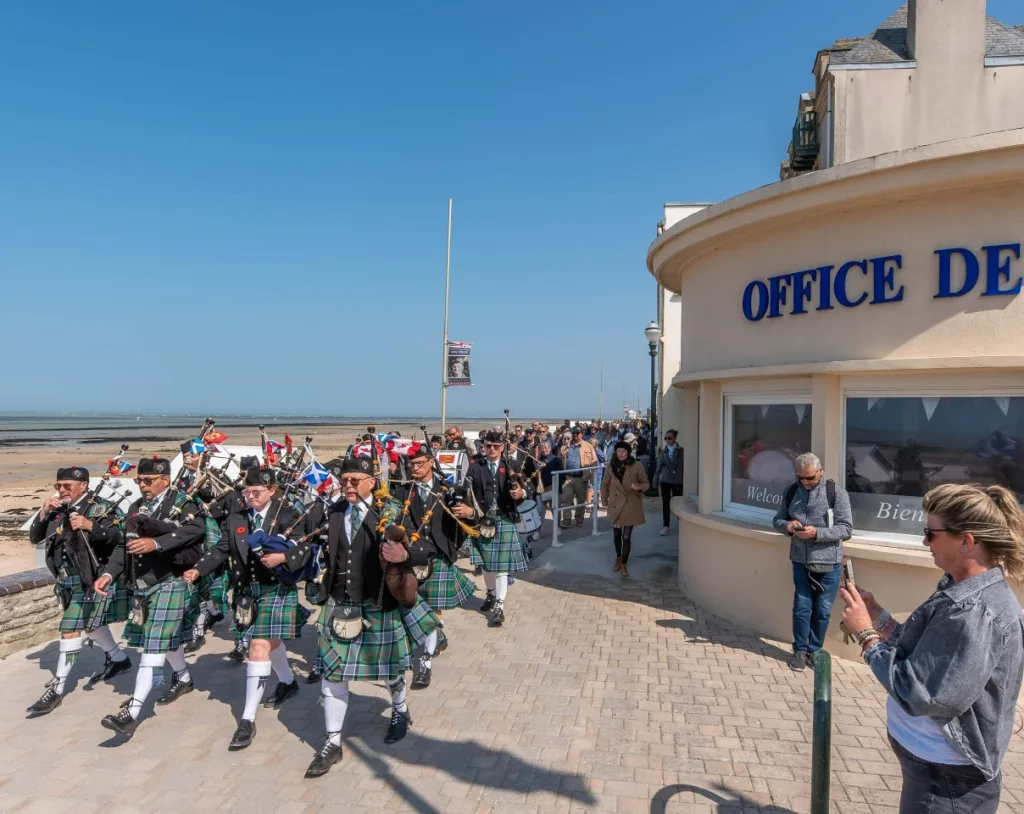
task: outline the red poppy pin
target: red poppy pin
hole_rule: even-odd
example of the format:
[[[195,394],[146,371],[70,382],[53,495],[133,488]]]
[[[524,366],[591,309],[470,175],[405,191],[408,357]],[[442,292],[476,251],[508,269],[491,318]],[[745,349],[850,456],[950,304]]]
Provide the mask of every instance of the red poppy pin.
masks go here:
[[[505,473],[505,469],[506,468],[502,467],[498,469],[499,473],[503,474]]]
[[[241,526],[236,529],[236,533],[239,534],[243,534],[246,532],[246,528],[243,526]]]

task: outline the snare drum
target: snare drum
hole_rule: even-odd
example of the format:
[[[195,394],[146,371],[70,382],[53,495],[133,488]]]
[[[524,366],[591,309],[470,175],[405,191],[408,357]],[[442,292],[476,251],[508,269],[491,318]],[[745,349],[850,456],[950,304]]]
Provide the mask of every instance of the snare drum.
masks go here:
[[[520,504],[517,508],[520,518],[516,525],[516,527],[520,535],[529,535],[541,528],[542,524],[541,514],[536,501],[528,500]]]

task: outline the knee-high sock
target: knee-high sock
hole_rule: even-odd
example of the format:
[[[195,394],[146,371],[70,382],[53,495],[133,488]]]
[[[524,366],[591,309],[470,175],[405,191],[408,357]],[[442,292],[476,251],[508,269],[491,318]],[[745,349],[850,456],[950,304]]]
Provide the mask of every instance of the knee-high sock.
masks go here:
[[[167,653],[167,661],[170,665],[179,681],[186,682],[190,680],[190,676],[185,658],[183,645],[176,650]]]
[[[84,638],[80,636],[73,638],[61,639],[59,643],[59,653],[58,662],[55,672],[53,688],[57,694],[63,694],[66,680],[83,646]]]
[[[88,637],[99,646],[112,661],[119,662],[129,658],[119,646],[116,641],[108,626],[104,625],[89,632]]]
[[[129,709],[132,718],[138,718],[144,703],[152,688],[155,670],[162,668],[166,661],[166,654],[147,654],[141,655],[140,666],[137,673],[135,687]]]
[[[349,689],[347,681],[339,682],[332,682],[322,678],[321,683],[321,694],[324,711],[325,725],[329,741],[340,746],[341,742],[341,735],[349,701]]]
[[[483,573],[483,575],[486,587],[489,592],[493,592],[495,589],[495,575],[485,570]]]
[[[274,672],[281,683],[288,684],[292,683],[296,679],[290,667],[286,648],[283,642],[270,651],[270,659],[272,666]]]
[[[210,616],[214,615],[219,613],[219,608],[217,604],[214,600],[210,599],[205,601],[205,609]]]
[[[435,628],[427,637],[424,642],[423,649],[422,664],[429,669],[432,665],[432,658],[436,650],[438,642],[438,632]]]
[[[406,682],[404,674],[387,684],[391,695],[394,709],[399,712],[407,712],[408,708],[406,702]]]
[[[205,625],[208,614],[206,607],[202,605],[198,615],[194,623],[193,628],[195,635],[203,635],[205,632]]]
[[[242,718],[251,721],[255,721],[256,711],[262,699],[268,678],[272,670],[272,665],[270,661],[262,662],[248,661],[247,666],[246,701]]]
[[[497,601],[504,602],[507,592],[509,582],[509,578],[508,574],[499,574],[495,576],[495,594]]]

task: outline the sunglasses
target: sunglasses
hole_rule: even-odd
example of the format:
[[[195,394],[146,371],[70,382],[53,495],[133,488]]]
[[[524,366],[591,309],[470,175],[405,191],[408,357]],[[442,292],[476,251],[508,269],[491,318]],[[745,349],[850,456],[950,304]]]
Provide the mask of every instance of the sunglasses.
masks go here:
[[[79,482],[75,481],[73,482],[60,482],[54,483],[55,490],[60,491],[65,491],[70,490],[76,486]]]
[[[945,532],[951,534],[955,534],[959,533],[955,530],[947,528],[934,528],[924,527],[923,532],[925,540],[930,544],[938,533]]]
[[[363,482],[372,480],[372,478],[366,477],[344,477],[340,479],[341,486],[357,486]]]
[[[150,477],[146,476],[137,477],[136,482],[142,485],[149,485],[155,483],[160,480],[165,476],[154,476]]]
[[[498,443],[497,444],[491,443],[486,443],[482,446],[487,449],[502,449],[505,445]]]

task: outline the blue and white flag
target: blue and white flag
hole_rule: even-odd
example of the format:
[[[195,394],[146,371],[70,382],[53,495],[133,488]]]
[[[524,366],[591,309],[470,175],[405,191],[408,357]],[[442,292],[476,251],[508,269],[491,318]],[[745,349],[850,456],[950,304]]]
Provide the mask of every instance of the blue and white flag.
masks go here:
[[[206,451],[206,445],[197,437],[192,440],[190,448],[190,453],[193,455],[198,455]]]
[[[330,474],[328,470],[318,462],[314,461],[307,468],[303,474],[301,480],[315,489],[319,488],[328,478]]]

